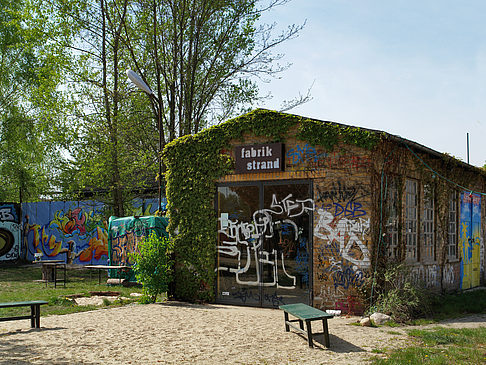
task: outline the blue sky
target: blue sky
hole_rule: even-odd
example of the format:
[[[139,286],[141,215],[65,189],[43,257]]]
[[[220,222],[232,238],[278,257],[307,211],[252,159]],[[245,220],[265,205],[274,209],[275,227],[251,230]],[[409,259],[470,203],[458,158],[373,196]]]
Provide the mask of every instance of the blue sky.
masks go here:
[[[292,23],[300,24],[306,21],[306,25],[298,37],[289,41],[276,51],[286,54],[283,61],[292,63],[291,68],[281,75],[282,78],[261,86],[262,92],[272,92],[273,98],[258,106],[277,110],[283,101],[304,92],[312,85],[312,101],[289,112],[295,114],[384,131],[415,141],[440,152],[446,152],[467,161],[466,132],[470,135],[470,163],[482,167],[486,162],[486,1],[412,0],[294,0],[284,6],[280,6],[268,13],[263,20],[268,23],[275,22],[282,27]]]

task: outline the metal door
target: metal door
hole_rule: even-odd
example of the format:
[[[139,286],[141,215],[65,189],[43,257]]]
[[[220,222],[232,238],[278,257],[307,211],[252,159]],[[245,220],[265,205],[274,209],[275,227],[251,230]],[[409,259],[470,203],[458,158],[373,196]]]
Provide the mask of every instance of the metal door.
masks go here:
[[[242,184],[225,184],[218,187],[217,203],[219,222],[218,233],[217,302],[270,307],[297,302],[310,303],[311,273],[311,228],[313,205],[310,181],[302,182],[258,182]]]

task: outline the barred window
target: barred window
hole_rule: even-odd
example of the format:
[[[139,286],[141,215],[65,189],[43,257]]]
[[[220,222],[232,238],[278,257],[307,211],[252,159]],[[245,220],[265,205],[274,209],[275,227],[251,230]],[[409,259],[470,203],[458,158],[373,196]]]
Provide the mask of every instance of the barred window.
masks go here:
[[[457,204],[458,196],[456,190],[450,194],[449,205],[448,228],[448,258],[454,260],[452,259],[457,259],[457,240],[458,236],[457,231],[458,226],[457,222],[458,216]]]
[[[392,180],[388,186],[386,200],[386,206],[388,218],[386,228],[385,242],[386,244],[386,254],[388,258],[393,259],[398,258],[398,241],[399,205],[399,201],[397,185],[395,180]]]
[[[423,224],[424,252],[424,259],[435,260],[435,248],[434,225],[434,193],[433,188],[429,185],[424,185],[423,213],[422,226]]]
[[[408,179],[406,181],[405,191],[406,195],[405,200],[405,227],[406,249],[406,259],[418,260],[418,224],[418,196],[417,181]]]

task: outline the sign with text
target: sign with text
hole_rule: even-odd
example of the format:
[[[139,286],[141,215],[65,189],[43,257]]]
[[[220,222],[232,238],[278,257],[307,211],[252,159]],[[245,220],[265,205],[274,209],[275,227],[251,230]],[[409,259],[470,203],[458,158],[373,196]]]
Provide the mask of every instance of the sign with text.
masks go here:
[[[282,157],[283,155],[283,143],[271,143],[265,144],[242,146],[235,146],[235,173],[251,173],[272,172],[283,171],[284,162]]]

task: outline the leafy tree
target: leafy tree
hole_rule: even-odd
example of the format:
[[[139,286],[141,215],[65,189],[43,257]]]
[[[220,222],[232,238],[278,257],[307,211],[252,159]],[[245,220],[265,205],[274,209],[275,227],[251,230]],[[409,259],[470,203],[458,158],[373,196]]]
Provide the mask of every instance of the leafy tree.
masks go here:
[[[155,186],[155,178],[161,179],[158,173],[159,154],[166,143],[178,137],[197,132],[209,124],[218,122],[243,111],[260,98],[256,81],[277,75],[287,67],[277,64],[281,56],[270,53],[275,46],[297,35],[302,26],[292,25],[282,33],[274,36],[275,25],[260,25],[259,20],[262,14],[277,6],[285,4],[288,0],[149,0],[32,0],[35,4],[39,19],[45,20],[41,27],[49,29],[50,43],[66,47],[66,82],[62,89],[71,99],[71,108],[64,111],[73,133],[65,156],[69,159],[60,175],[60,187],[69,193],[90,191],[112,206],[114,215],[124,216],[125,204],[134,196]],[[148,98],[130,85],[124,73],[127,68],[134,68],[154,91],[153,97]],[[160,114],[162,121],[160,129],[157,121]]]
[[[154,87],[152,110],[162,110],[163,124],[162,137],[164,143],[184,135],[196,133],[209,124],[219,122],[247,110],[250,105],[260,99],[256,80],[275,76],[287,68],[278,64],[282,56],[271,54],[272,48],[297,35],[302,26],[290,25],[286,31],[274,36],[275,25],[266,25],[258,23],[261,15],[277,6],[285,4],[288,0],[159,0],[155,1],[139,0],[134,2],[132,27],[125,27],[125,40],[132,58],[132,66],[148,85]],[[305,101],[305,97],[290,103],[295,105]]]
[[[53,10],[55,15],[51,16],[51,29],[64,29],[62,34],[56,36],[53,41],[64,36],[68,46],[70,65],[65,69],[70,81],[64,86],[71,96],[74,108],[71,128],[75,131],[68,155],[69,161],[61,175],[63,189],[70,197],[78,197],[77,193],[90,194],[111,206],[113,215],[123,216],[128,202],[143,190],[153,188],[157,162],[157,134],[151,118],[133,117],[134,113],[130,108],[136,108],[136,104],[128,104],[126,92],[129,83],[124,75],[125,61],[128,55],[121,38],[121,33],[128,16],[128,1],[120,0],[83,1],[71,0],[38,1],[38,7],[45,12]]]
[[[40,20],[35,18],[35,13],[27,0],[0,0],[1,11],[0,16],[0,175],[2,182],[0,189],[0,201],[36,200],[45,195],[53,188],[55,171],[62,158],[59,153],[61,146],[65,144],[65,136],[62,120],[57,117],[57,109],[63,105],[61,95],[56,89],[61,76],[58,65],[62,62],[62,57],[57,46],[45,42],[46,38],[41,26],[34,31],[33,23],[43,24]]]
[[[173,249],[172,241],[164,237],[159,238],[156,234],[152,232],[149,237],[145,237],[138,245],[140,253],[130,253],[131,258],[135,263],[133,267],[137,279],[143,286],[143,296],[142,301],[146,303],[150,302],[155,303],[158,295],[167,292],[169,284],[172,280],[173,262],[171,258],[172,249]]]

